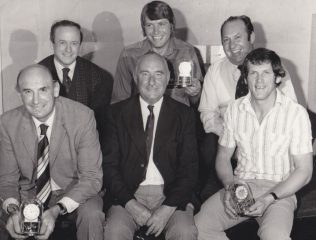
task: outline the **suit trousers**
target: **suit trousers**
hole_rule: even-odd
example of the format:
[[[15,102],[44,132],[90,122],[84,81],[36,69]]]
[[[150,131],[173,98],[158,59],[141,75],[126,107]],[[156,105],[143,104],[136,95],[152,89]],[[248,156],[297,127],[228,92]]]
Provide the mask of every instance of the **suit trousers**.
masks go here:
[[[224,189],[221,189],[207,200],[202,206],[200,212],[195,217],[195,221],[198,231],[198,240],[207,240],[211,239],[218,240],[224,240],[228,239],[225,233],[226,230],[248,219],[247,217],[240,217],[236,219],[230,218],[225,212],[223,203]],[[259,225],[258,236],[264,240],[286,240],[291,239],[290,235],[293,223],[294,213],[296,206],[296,198],[294,194],[292,196],[276,201],[269,206],[264,213],[263,216],[255,218]],[[253,195],[255,199],[259,197],[270,193],[276,184],[275,182],[264,180],[246,180],[252,190]]]
[[[104,239],[107,240],[131,240],[136,230],[138,230],[140,227],[134,220],[132,216],[126,209],[119,205],[115,205],[110,208],[107,214],[106,227],[105,226]],[[197,239],[197,230],[194,223],[193,215],[187,211],[176,210],[170,218],[164,230],[166,240],[193,240]],[[148,185],[142,186],[141,184],[134,195],[137,201],[147,207],[148,209],[153,211],[161,206],[165,198],[163,191],[163,185]]]
[[[103,233],[105,221],[105,216],[103,210],[103,199],[98,195],[89,199],[84,203],[79,205],[79,207],[73,212],[65,215],[61,217],[71,221],[75,221],[77,231],[76,235],[78,240],[103,240]],[[52,206],[56,204],[58,200],[60,200],[64,194],[64,192],[60,190],[56,190],[58,191],[53,191],[49,202],[49,206]]]

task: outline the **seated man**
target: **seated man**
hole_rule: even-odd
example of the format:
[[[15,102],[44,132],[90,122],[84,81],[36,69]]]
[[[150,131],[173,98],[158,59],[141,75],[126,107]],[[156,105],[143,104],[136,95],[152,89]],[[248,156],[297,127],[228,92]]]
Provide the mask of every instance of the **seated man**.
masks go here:
[[[193,46],[179,39],[174,36],[175,24],[175,20],[173,12],[170,6],[166,3],[162,1],[153,1],[146,4],[143,8],[141,15],[141,25],[145,38],[144,40],[133,44],[123,49],[118,61],[113,87],[112,103],[114,103],[128,98],[137,94],[138,90],[136,86],[136,80],[133,73],[134,73],[137,61],[141,56],[150,51],[156,52],[167,59],[168,64],[171,77],[166,92],[166,94],[171,96],[174,99],[188,105],[197,103],[200,97],[202,76],[201,70],[197,56]],[[174,83],[178,75],[178,62],[183,61],[183,60],[192,61],[194,66],[193,73],[194,78],[191,86],[183,88],[177,88]]]
[[[295,193],[311,180],[312,172],[312,160],[311,127],[306,110],[288,97],[281,93],[277,87],[285,73],[278,55],[274,52],[260,47],[248,54],[242,67],[242,75],[247,81],[250,90],[247,95],[236,100],[229,105],[224,118],[224,129],[219,141],[219,148],[216,160],[216,170],[224,188],[213,195],[203,204],[200,211],[195,217],[196,224],[198,229],[198,240],[215,239],[227,239],[224,231],[229,228],[251,217],[255,218],[259,224],[258,236],[262,239],[290,239],[296,200]],[[249,184],[255,200],[243,217],[239,217],[231,202],[232,198],[229,188],[232,184],[240,180]],[[237,166],[233,174],[231,163],[231,158],[234,152],[237,145]]]
[[[59,215],[72,219],[76,219],[77,233],[77,239],[103,239],[103,227],[105,218],[102,210],[103,206],[102,198],[98,194],[102,186],[102,157],[94,115],[92,110],[82,104],[59,96],[59,83],[53,80],[51,73],[47,68],[41,65],[31,65],[22,70],[19,74],[17,80],[17,88],[21,96],[24,105],[3,114],[0,119],[0,196],[4,201],[2,207],[7,214],[6,227],[12,238],[19,239],[25,238],[21,230],[21,215],[19,211],[19,206],[22,201],[36,198],[42,201],[45,208],[42,217],[42,224],[37,239],[47,239],[54,230],[55,222]]]
[[[132,240],[134,232],[142,226],[148,226],[147,234],[158,236],[165,230],[166,239],[182,239],[195,240],[197,235],[190,202],[194,187],[197,181],[198,162],[197,147],[195,136],[194,114],[192,109],[172,99],[164,94],[169,78],[169,72],[166,60],[157,53],[151,52],[140,58],[137,63],[135,77],[140,94],[113,105],[112,110],[112,120],[108,131],[106,144],[102,145],[104,157],[104,173],[106,192],[106,199],[110,200],[112,205],[108,212],[107,223],[105,229],[105,239],[109,240],[113,239]]]

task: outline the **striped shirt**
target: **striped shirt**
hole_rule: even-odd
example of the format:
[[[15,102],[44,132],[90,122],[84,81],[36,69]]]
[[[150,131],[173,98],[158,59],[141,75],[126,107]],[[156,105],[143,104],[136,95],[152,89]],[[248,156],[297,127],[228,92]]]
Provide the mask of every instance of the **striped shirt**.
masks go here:
[[[278,182],[286,179],[295,168],[291,159],[291,155],[298,155],[312,152],[311,124],[306,111],[303,107],[284,95],[277,89],[277,95],[275,103],[273,107],[265,116],[260,124],[250,103],[251,97],[250,93],[246,96],[235,101],[230,104],[224,117],[224,131],[219,140],[219,144],[225,147],[233,148],[237,146],[237,153],[238,163],[234,173],[237,177],[245,179],[264,179]]]

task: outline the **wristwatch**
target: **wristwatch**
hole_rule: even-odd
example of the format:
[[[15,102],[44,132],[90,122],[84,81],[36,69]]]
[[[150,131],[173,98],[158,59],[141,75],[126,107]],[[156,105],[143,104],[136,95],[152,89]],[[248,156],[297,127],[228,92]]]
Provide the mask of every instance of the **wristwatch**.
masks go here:
[[[14,203],[10,203],[7,207],[7,212],[10,216],[11,215],[19,211],[19,207],[18,205]]]
[[[64,215],[68,213],[66,207],[64,206],[65,205],[59,202],[57,202],[56,205],[60,208],[60,212],[59,215]]]
[[[270,192],[270,193],[274,199],[275,200],[279,200],[278,196],[273,192]]]

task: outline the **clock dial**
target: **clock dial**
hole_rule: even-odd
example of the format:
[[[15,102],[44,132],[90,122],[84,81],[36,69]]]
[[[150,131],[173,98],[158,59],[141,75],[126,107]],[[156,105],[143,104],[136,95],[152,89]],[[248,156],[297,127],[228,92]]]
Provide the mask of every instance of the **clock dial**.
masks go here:
[[[39,207],[35,204],[29,204],[25,206],[23,210],[23,214],[25,218],[31,220],[35,220],[40,215],[40,211]]]

